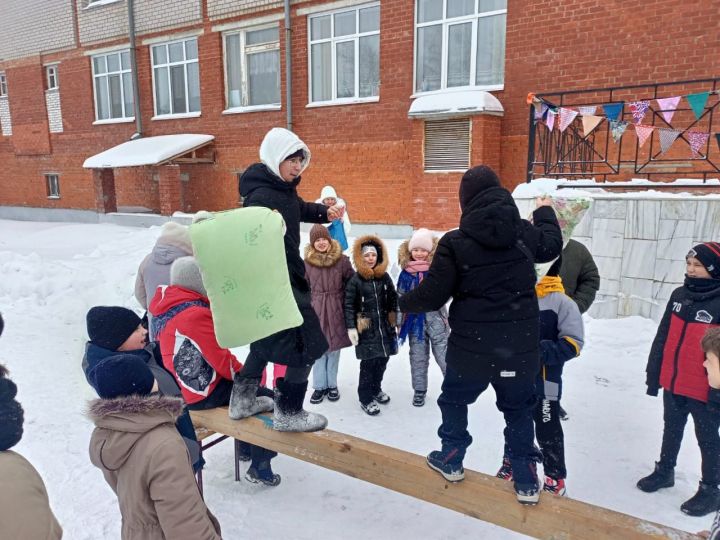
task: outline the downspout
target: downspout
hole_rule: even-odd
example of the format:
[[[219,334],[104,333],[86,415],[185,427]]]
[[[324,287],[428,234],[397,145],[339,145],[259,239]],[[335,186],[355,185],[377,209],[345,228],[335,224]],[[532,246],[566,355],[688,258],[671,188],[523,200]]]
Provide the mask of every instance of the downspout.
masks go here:
[[[139,83],[136,56],[135,16],[134,15],[134,0],[127,0],[128,12],[128,33],[130,45],[130,59],[132,74],[132,82],[135,120],[136,126],[136,132],[131,136],[131,140],[143,137],[143,130],[140,106]]]
[[[285,30],[285,53],[286,75],[286,103],[287,129],[291,132],[293,128],[292,115],[292,78],[291,41],[290,3],[290,0],[284,0]]]

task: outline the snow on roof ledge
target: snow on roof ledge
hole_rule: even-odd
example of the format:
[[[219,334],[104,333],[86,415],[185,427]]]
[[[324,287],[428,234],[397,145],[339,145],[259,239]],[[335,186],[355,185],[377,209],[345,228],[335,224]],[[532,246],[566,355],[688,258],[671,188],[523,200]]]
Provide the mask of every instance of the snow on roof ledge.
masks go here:
[[[201,134],[176,134],[142,138],[137,139],[126,142],[88,158],[84,162],[83,167],[91,169],[98,168],[109,168],[157,165],[204,146],[214,140],[214,136]]]
[[[408,112],[409,118],[464,116],[478,114],[483,114],[500,116],[504,115],[504,110],[499,100],[493,95],[486,91],[480,90],[466,90],[464,91],[449,91],[428,95],[420,96],[413,101]]]

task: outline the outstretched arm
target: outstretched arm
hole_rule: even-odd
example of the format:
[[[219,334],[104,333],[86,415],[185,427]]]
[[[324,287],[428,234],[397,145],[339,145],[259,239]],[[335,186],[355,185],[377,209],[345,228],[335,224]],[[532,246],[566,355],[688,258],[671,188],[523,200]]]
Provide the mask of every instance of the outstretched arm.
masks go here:
[[[437,249],[428,273],[418,287],[402,295],[399,300],[399,307],[402,312],[409,313],[421,313],[438,310],[447,302],[455,290],[458,279],[458,273],[454,255],[448,240],[444,236],[438,243]]]

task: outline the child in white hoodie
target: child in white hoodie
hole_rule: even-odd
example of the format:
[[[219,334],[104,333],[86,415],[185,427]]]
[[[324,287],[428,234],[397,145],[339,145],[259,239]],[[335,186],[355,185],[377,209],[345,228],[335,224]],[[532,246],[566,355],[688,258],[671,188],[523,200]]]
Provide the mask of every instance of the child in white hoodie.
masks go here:
[[[347,249],[349,245],[347,239],[350,235],[351,225],[350,219],[347,210],[347,204],[343,199],[338,197],[334,188],[330,185],[325,185],[321,191],[320,198],[315,201],[328,207],[338,206],[344,209],[343,215],[339,218],[326,225],[328,228],[332,239],[338,241],[343,251]]]

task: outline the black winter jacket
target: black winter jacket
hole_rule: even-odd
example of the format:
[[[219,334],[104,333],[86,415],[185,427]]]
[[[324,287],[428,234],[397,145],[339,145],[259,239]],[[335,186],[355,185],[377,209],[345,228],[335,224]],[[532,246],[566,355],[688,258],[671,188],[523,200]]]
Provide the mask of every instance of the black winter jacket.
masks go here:
[[[535,376],[539,369],[539,309],[535,290],[536,278],[533,262],[547,262],[557,257],[562,250],[562,237],[555,213],[549,206],[535,209],[532,224],[522,219],[509,192],[503,188],[495,187],[481,192],[463,209],[459,229],[448,232],[441,239],[427,276],[419,286],[401,297],[399,303],[401,312],[425,312],[439,309],[452,297],[449,313],[450,334],[446,359],[449,367],[461,374],[494,378]]]

